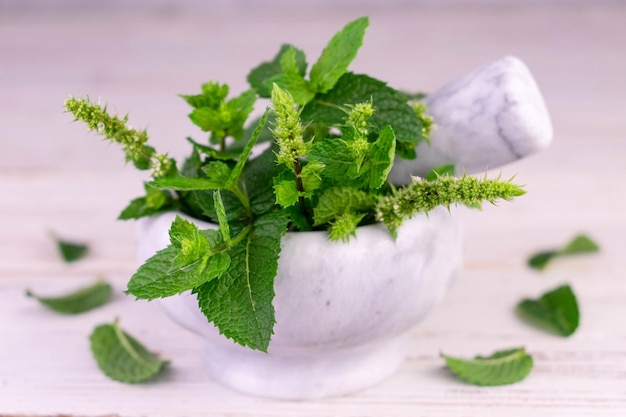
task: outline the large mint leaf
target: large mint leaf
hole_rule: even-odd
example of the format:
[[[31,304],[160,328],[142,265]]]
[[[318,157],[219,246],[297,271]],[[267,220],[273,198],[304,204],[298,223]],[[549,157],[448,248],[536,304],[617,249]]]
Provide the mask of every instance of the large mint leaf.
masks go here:
[[[126,383],[138,383],[151,379],[161,371],[167,362],[150,352],[139,342],[121,329],[117,322],[110,324],[100,325],[94,330],[90,337],[91,350],[99,367],[105,375],[114,380]]]
[[[518,304],[518,311],[522,317],[533,324],[543,327],[555,332],[560,335],[567,337],[573,334],[579,326],[579,309],[577,300],[574,293],[569,285],[564,285],[542,295],[539,299],[525,299]]]
[[[326,94],[316,96],[314,100],[305,106],[301,116],[304,121],[337,125],[342,124],[346,114],[341,107],[347,104],[353,104],[372,101],[376,112],[369,120],[377,133],[388,125],[391,125],[395,133],[397,140],[412,146],[423,140],[422,122],[417,116],[415,112],[408,103],[405,95],[389,87],[383,82],[367,76],[350,73],[346,73],[339,80],[333,89]]]
[[[362,44],[365,31],[369,24],[369,18],[363,17],[349,23],[330,40],[319,59],[313,66],[311,70],[310,77],[311,84],[314,90],[318,92],[325,93],[334,87],[338,80],[347,70],[349,65],[356,56],[358,51]]]
[[[527,354],[524,348],[516,348],[496,352],[488,357],[477,356],[473,359],[461,359],[441,354],[450,370],[461,379],[472,384],[483,386],[497,386],[511,384],[523,380],[530,372],[533,366],[533,360],[531,356]]]
[[[225,336],[242,345],[267,352],[275,321],[274,309],[272,303],[274,296],[274,280],[277,270],[281,238],[286,232],[288,218],[281,210],[275,210],[257,218],[251,231],[245,239],[228,251],[232,261],[230,266],[224,275],[193,290],[198,296],[199,306],[209,321],[214,323]]]
[[[349,173],[355,171],[355,159],[347,143],[341,139],[329,139],[315,142],[308,157],[309,161],[324,164],[324,169],[321,174],[327,185],[333,185],[340,184],[346,182],[351,182],[352,178]]]
[[[307,65],[305,55],[302,51],[288,44],[283,44],[280,50],[271,62],[264,62],[250,72],[247,77],[248,82],[253,89],[255,89],[260,97],[269,98],[271,95],[272,86],[271,82],[272,78],[282,74],[283,70],[281,66],[281,58],[284,53],[291,49],[295,50],[295,59],[299,74],[304,77]]]
[[[106,303],[110,298],[112,293],[112,289],[111,285],[101,280],[99,280],[93,284],[79,289],[69,294],[57,297],[46,297],[38,296],[29,290],[26,291],[26,295],[34,298],[47,307],[57,312],[65,314],[79,314],[96,308]]]

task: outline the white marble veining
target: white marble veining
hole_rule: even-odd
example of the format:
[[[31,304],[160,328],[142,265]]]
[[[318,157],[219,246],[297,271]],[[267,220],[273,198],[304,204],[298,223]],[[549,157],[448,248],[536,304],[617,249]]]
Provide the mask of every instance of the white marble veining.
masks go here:
[[[417,148],[418,159],[410,161],[397,159],[390,178],[395,184],[407,184],[411,175],[423,176],[436,167],[446,164],[454,164],[457,174],[466,173],[470,174],[492,169],[525,157],[549,146],[553,135],[552,124],[541,94],[533,77],[524,63],[516,57],[509,56],[478,68],[438,90],[425,99],[429,114],[433,117],[435,125],[431,135],[431,144],[421,143]]]
[[[287,399],[309,399],[340,395],[373,385],[393,373],[404,359],[406,334],[442,297],[456,275],[461,263],[461,228],[456,210],[450,213],[444,208],[437,208],[428,217],[421,215],[405,222],[394,241],[384,226],[379,224],[358,228],[356,237],[345,243],[329,241],[325,232],[309,232],[289,233],[283,238],[275,289],[276,323],[268,354],[240,347],[220,335],[199,311],[195,297],[189,294],[168,298],[162,302],[168,313],[178,322],[206,339],[206,361],[211,374],[220,382],[237,390],[255,395]],[[169,243],[168,230],[175,214],[169,213],[143,220],[139,224],[139,257],[142,261]],[[216,226],[192,220],[203,228]]]

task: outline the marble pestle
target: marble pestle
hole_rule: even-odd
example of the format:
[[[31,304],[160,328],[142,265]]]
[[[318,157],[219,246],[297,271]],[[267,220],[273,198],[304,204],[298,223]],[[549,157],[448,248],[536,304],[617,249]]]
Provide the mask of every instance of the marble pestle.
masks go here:
[[[392,183],[405,184],[410,181],[410,176],[424,176],[433,168],[446,164],[453,164],[457,175],[464,173],[472,174],[492,169],[525,157],[548,147],[553,135],[552,124],[541,94],[533,77],[524,63],[516,57],[508,56],[476,69],[426,97],[424,101],[428,108],[428,114],[434,118],[434,124],[429,144],[421,142],[416,149],[419,158],[412,160],[397,160],[390,176]]]

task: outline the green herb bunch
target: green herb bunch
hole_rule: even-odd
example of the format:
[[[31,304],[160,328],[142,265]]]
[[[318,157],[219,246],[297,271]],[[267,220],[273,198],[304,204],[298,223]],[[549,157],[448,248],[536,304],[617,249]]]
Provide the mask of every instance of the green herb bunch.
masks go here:
[[[145,195],[132,201],[120,214],[120,219],[134,219],[173,210],[216,224],[216,229],[200,230],[192,223],[178,216],[169,230],[171,244],[146,261],[131,278],[127,292],[141,299],[153,300],[191,290],[197,297],[202,312],[224,335],[245,346],[264,351],[268,348],[275,320],[272,303],[281,239],[287,231],[327,230],[332,241],[347,241],[354,236],[358,226],[382,221],[394,236],[404,220],[442,205],[463,204],[478,208],[482,201],[510,200],[524,192],[510,181],[481,179],[436,174],[427,179],[415,179],[408,186],[397,188],[387,180],[396,158],[415,159],[415,145],[428,139],[432,121],[423,103],[414,103],[414,97],[401,92],[370,76],[347,72],[362,43],[369,19],[361,18],[348,24],[332,38],[309,73],[304,52],[290,45],[283,45],[274,59],[253,69],[247,76],[251,89],[229,100],[229,86],[211,82],[204,84],[199,94],[181,96],[193,108],[188,118],[209,135],[206,144],[187,138],[192,147],[191,155],[181,165],[147,145],[147,132],[129,128],[124,118],[109,115],[104,107],[85,99],[69,98],[65,108],[92,130],[121,145],[127,159],[138,168],[151,171],[152,180],[145,183]],[[259,119],[250,120],[256,102],[265,98],[271,99],[271,105]],[[268,148],[252,159],[252,148],[263,142],[269,142]]]

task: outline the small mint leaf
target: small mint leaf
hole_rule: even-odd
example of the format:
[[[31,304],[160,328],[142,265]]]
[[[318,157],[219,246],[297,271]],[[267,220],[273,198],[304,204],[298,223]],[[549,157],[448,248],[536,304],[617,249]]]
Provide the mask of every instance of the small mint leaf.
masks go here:
[[[201,168],[202,173],[205,175],[207,180],[219,185],[218,189],[219,188],[226,188],[229,179],[232,173],[231,168],[225,162],[219,161],[212,161],[207,164]]]
[[[370,211],[376,202],[376,198],[366,192],[350,187],[334,187],[325,191],[320,197],[317,205],[314,209],[314,226],[319,226],[329,222],[346,213],[366,212]]]
[[[356,56],[358,51],[362,45],[365,31],[369,24],[369,19],[365,16],[349,23],[330,40],[317,62],[313,65],[310,75],[311,84],[314,90],[318,92],[325,93],[334,87],[338,80],[347,70],[350,64]]]
[[[230,245],[231,239],[229,226],[225,209],[224,204],[219,191],[215,191],[213,194],[214,200],[214,204],[216,212],[218,218],[219,228],[220,233],[223,240],[227,245]]]
[[[43,297],[36,295],[29,290],[25,291],[27,296],[37,299],[40,303],[57,312],[65,314],[79,314],[94,309],[103,305],[108,302],[112,294],[112,286],[101,279],[93,284],[79,289],[67,295],[56,297]]]
[[[395,156],[395,148],[396,140],[392,127],[387,125],[380,133],[378,138],[370,147],[370,154],[366,163],[368,168],[369,183],[368,186],[373,189],[379,189],[387,182],[387,178],[392,168]]]
[[[533,366],[533,360],[531,356],[527,354],[524,348],[515,348],[496,352],[488,357],[478,356],[471,360],[457,358],[441,354],[450,370],[462,380],[480,386],[495,386],[506,385],[518,382],[524,379],[530,372]]]
[[[274,192],[276,196],[276,203],[283,207],[289,207],[293,205],[298,202],[299,196],[299,192],[297,188],[296,180],[281,180],[274,184]]]
[[[356,230],[358,225],[366,214],[359,214],[348,212],[336,216],[334,221],[330,224],[329,231],[329,237],[331,241],[336,241],[340,240],[347,243],[351,237],[356,237]]]
[[[218,180],[206,178],[192,178],[181,176],[176,176],[172,177],[157,178],[152,184],[156,187],[163,189],[170,189],[182,191],[213,190],[223,188],[223,184],[221,180]]]
[[[355,161],[350,148],[343,139],[327,139],[322,141],[318,141],[314,143],[308,156],[310,162],[322,163],[325,167],[321,174],[325,181],[329,185],[336,185],[344,182],[348,180],[347,176],[348,172],[354,170]]]
[[[283,54],[291,49],[295,50],[295,59],[298,72],[301,76],[305,75],[307,65],[305,55],[302,51],[288,44],[284,44],[271,62],[264,62],[252,70],[247,77],[248,82],[253,89],[255,89],[260,97],[269,98],[271,94],[272,86],[272,79],[277,76],[281,75],[283,72],[280,61]]]
[[[54,239],[56,243],[61,256],[65,262],[69,263],[77,261],[85,257],[89,251],[87,244],[73,241],[69,241],[62,238],[57,237],[55,233],[51,233],[52,238]]]
[[[149,352],[142,344],[121,329],[116,321],[112,324],[101,325],[95,328],[90,337],[90,344],[93,355],[99,367],[105,375],[114,380],[126,383],[138,383],[151,379],[160,372],[167,363],[154,354]]]
[[[303,185],[305,192],[305,197],[309,198],[312,197],[314,191],[318,190],[322,185],[322,181],[321,174],[325,167],[325,165],[318,161],[311,161],[305,165],[301,172],[301,177]]]
[[[256,101],[256,92],[253,90],[247,90],[240,95],[228,101],[226,105],[228,112],[228,116],[229,118],[226,130],[226,135],[231,136],[238,140],[242,139],[244,132],[244,125],[249,115],[254,108],[254,105]]]
[[[209,146],[201,144],[194,141],[191,137],[186,137],[187,141],[192,144],[195,150],[200,153],[208,156],[213,159],[225,161],[236,159],[240,155],[239,152],[230,151],[219,151]]]
[[[238,244],[230,248],[228,252],[232,261],[227,271],[220,277],[193,290],[197,294],[200,308],[209,321],[214,323],[225,336],[244,346],[267,352],[275,321],[274,309],[272,303],[274,296],[274,281],[277,271],[281,237],[286,233],[288,218],[282,210],[275,210],[260,216],[255,220],[251,232]]]
[[[229,92],[229,87],[225,84],[221,85],[212,81],[202,85],[201,89],[202,93],[198,95],[180,95],[186,102],[194,108],[200,108],[204,107],[214,109],[218,109],[220,105],[224,102]]]
[[[280,57],[280,63],[283,73],[271,78],[270,81],[277,84],[282,88],[290,92],[294,100],[298,104],[303,105],[312,100],[315,95],[315,91],[312,91],[309,84],[300,73],[296,60],[296,49],[290,48]]]
[[[576,235],[567,245],[560,249],[541,251],[531,256],[528,260],[528,266],[535,269],[540,270],[544,270],[552,260],[559,257],[578,254],[599,252],[600,247],[592,239],[585,235]]]
[[[573,334],[579,326],[579,310],[576,297],[569,285],[564,285],[546,293],[536,300],[530,299],[526,299],[520,302],[517,307],[518,311],[523,318],[532,323],[551,330],[562,336],[567,337]]]
[[[131,202],[122,212],[118,218],[121,220],[136,219],[161,213],[177,208],[177,203],[172,197],[169,192],[161,190],[148,183],[144,183],[144,187],[146,191],[146,196],[134,199]]]
[[[250,138],[242,151],[238,161],[228,179],[225,188],[232,189],[237,183],[245,165],[250,157],[252,150],[256,143],[267,122],[270,111],[268,107],[258,123]]]
[[[425,180],[430,181],[436,180],[438,178],[445,175],[450,176],[455,176],[455,166],[452,164],[446,164],[437,167],[431,170],[424,178]]]

